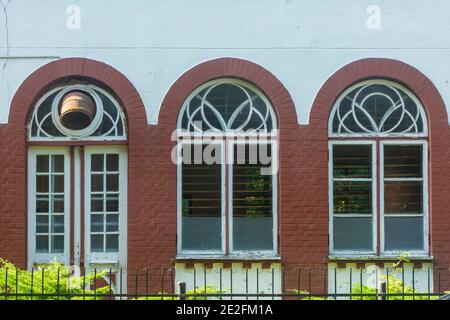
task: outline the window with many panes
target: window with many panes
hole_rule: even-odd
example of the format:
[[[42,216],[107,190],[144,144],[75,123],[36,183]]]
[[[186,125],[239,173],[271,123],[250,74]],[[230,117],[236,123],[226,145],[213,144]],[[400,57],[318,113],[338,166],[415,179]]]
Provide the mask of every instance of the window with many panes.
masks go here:
[[[336,102],[330,117],[329,146],[330,254],[368,254],[389,255],[407,251],[418,254],[428,254],[428,206],[427,161],[428,157],[427,126],[425,113],[418,99],[407,89],[396,83],[383,80],[370,80],[355,85],[344,92]]]
[[[85,185],[86,195],[85,206],[86,226],[89,231],[89,236],[87,239],[90,255],[95,260],[112,260],[118,258],[120,238],[121,230],[123,233],[123,209],[125,205],[126,184],[125,180],[126,162],[124,148],[118,146],[116,147],[87,147],[85,151]]]
[[[70,199],[70,182],[68,150],[65,148],[56,147],[54,148],[30,148],[29,176],[29,192],[31,196],[29,199],[30,217],[30,227],[33,233],[29,240],[30,248],[35,254],[36,262],[48,261],[51,257],[55,257],[64,262],[68,261],[68,234]]]
[[[275,254],[277,249],[276,238],[276,157],[277,153],[276,124],[274,112],[269,102],[259,90],[244,82],[233,79],[219,79],[207,83],[193,92],[185,102],[179,116],[178,145],[178,250],[180,254],[251,254],[257,252]]]
[[[126,128],[125,116],[119,103],[106,91],[97,86],[75,83],[52,88],[37,102],[28,125],[28,140],[30,144],[28,151],[28,261],[29,268],[37,263],[47,262],[56,259],[67,264],[72,260],[76,266],[84,263],[87,268],[91,265],[113,267],[126,265],[126,229],[127,167]]]

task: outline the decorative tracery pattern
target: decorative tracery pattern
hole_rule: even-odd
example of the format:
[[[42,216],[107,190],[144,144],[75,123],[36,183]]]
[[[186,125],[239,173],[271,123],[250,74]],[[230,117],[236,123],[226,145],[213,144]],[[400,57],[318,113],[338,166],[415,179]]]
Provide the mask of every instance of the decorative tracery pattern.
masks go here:
[[[418,100],[410,93],[406,90],[395,84],[387,81],[380,81],[378,82],[370,81],[356,85],[349,90],[337,101],[332,114],[332,134],[336,135],[345,134],[384,135],[425,134],[426,129],[423,109]]]
[[[60,141],[77,139],[80,140],[126,140],[125,117],[121,107],[115,99],[105,91],[95,86],[87,85],[70,85],[51,90],[40,99],[34,109],[28,128],[28,138],[30,141],[43,140],[51,141],[60,140]],[[96,101],[96,114],[91,124],[88,128],[81,130],[69,130],[62,125],[59,118],[59,108],[60,102],[65,93],[72,90],[79,90],[87,92]]]
[[[192,132],[203,132],[207,131],[220,132],[233,132],[248,131],[270,132],[274,128],[275,122],[275,118],[273,110],[267,99],[261,94],[246,84],[240,81],[229,79],[224,79],[211,82],[201,87],[188,98],[181,113],[181,119],[180,128]]]

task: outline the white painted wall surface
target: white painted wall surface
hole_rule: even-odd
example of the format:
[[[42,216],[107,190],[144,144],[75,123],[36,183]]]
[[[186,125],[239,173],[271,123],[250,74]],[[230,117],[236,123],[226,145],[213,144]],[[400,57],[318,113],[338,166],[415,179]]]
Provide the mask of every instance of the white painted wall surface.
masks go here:
[[[421,0],[370,0],[348,1],[324,0],[197,0],[193,1],[173,0],[135,0],[131,1],[109,0],[47,0],[43,1],[23,0],[1,0],[0,17],[0,123],[7,123],[10,103],[15,91],[28,75],[39,67],[58,58],[78,56],[104,61],[125,74],[138,90],[144,102],[149,124],[156,124],[161,103],[170,86],[188,69],[206,60],[226,56],[248,59],[263,66],[277,76],[291,94],[296,106],[299,124],[307,124],[311,105],[318,91],[326,79],[345,64],[365,57],[382,57],[398,59],[417,68],[430,78],[437,87],[449,109],[450,103],[450,21],[448,17],[450,2],[446,0],[425,1]],[[367,12],[368,6],[376,4],[380,9],[380,29],[369,29],[366,22],[374,15]],[[67,29],[67,22],[72,16],[67,10],[71,4],[80,8],[80,29]]]
[[[247,269],[243,268],[243,263],[232,263],[231,267],[224,268],[222,263],[214,263],[212,268],[205,268],[203,263],[195,263],[193,268],[186,268],[185,263],[175,263],[175,283],[182,281],[186,282],[186,287],[187,291],[197,289],[196,293],[204,292],[204,286],[211,286],[219,290],[221,287],[224,294],[257,294],[280,294],[282,277],[281,267],[281,263],[272,263],[269,268],[262,269],[262,263],[252,263],[251,268]],[[245,299],[245,296],[236,296],[235,299]],[[265,297],[263,296],[258,299],[272,299],[272,297]],[[175,290],[179,292],[178,285]],[[228,297],[223,298],[228,300]]]
[[[375,263],[371,262],[367,262],[362,270],[362,284],[371,288],[381,288],[381,282],[386,282],[387,275],[401,281],[403,276],[405,288],[409,288],[421,293],[433,293],[433,263],[427,262],[422,263],[422,268],[413,268],[413,263],[405,263],[402,277],[402,268],[394,268],[392,264],[385,263],[383,268],[377,267]],[[350,291],[350,287],[355,288],[360,288],[361,280],[361,269],[357,267],[356,263],[347,263],[345,268],[338,268],[336,263],[328,263],[328,291],[331,295],[335,293],[342,294],[348,294]]]

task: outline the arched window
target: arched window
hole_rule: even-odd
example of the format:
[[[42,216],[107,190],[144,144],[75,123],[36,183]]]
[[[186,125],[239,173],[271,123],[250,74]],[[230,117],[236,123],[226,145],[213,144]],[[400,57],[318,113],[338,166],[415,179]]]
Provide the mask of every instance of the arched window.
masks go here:
[[[95,85],[75,82],[49,89],[37,102],[32,112],[28,125],[28,194],[29,266],[38,263],[46,262],[55,258],[64,263],[69,263],[71,250],[76,265],[85,260],[86,267],[106,264],[113,267],[125,264],[126,237],[127,141],[125,114],[119,102],[106,90]],[[73,230],[73,242],[69,240]],[[80,248],[84,242],[84,250]]]
[[[368,81],[358,84],[345,91],[336,103],[332,113],[332,121],[330,125],[330,136],[360,136],[364,135],[371,136],[426,136],[426,124],[424,111],[416,97],[408,90],[395,83],[387,81]]]
[[[276,251],[276,160],[277,150],[275,113],[268,99],[258,89],[247,83],[236,79],[219,79],[208,82],[196,89],[186,100],[181,109],[178,122],[178,153],[179,157],[178,176],[178,248],[179,254],[203,254],[207,253],[230,254],[264,252],[273,255]]]
[[[270,133],[274,127],[274,122],[275,116],[269,101],[256,89],[243,82],[235,80],[221,80],[217,81],[213,81],[203,86],[191,95],[184,105],[181,117],[179,127],[190,132],[203,132],[207,130],[222,133],[239,132],[248,131],[247,133],[259,131],[262,133]],[[197,126],[200,123],[202,127]]]
[[[125,116],[119,104],[109,93],[98,86],[76,84],[58,87],[47,92],[38,102],[33,112],[31,120],[28,127],[29,132],[28,137],[28,141],[55,141],[78,140],[126,140],[126,127]],[[64,110],[61,109],[65,100],[67,104],[74,103],[79,98],[83,98],[86,100],[81,103],[92,104],[80,112],[74,112],[74,117],[72,123],[63,123],[64,117]],[[82,94],[78,96],[75,94]]]
[[[417,254],[428,254],[428,166],[427,121],[425,112],[419,100],[406,88],[396,83],[385,80],[369,80],[357,84],[346,90],[337,100],[330,115],[329,127],[330,227],[330,254],[365,254],[392,255],[402,251],[407,251]]]

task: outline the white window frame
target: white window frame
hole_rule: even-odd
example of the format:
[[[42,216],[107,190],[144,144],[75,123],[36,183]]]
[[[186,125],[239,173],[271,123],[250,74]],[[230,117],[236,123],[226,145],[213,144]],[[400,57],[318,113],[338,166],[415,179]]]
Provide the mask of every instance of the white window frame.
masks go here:
[[[71,228],[70,223],[71,206],[70,202],[71,186],[70,157],[70,151],[69,147],[28,147],[28,215],[28,268],[31,269],[34,265],[51,262],[55,258],[62,263],[69,265],[70,255],[70,232]],[[36,230],[36,159],[38,155],[64,155],[64,252],[56,254],[44,253],[36,253],[36,240],[35,238]],[[49,219],[49,228],[51,228],[51,222]]]
[[[179,136],[193,136],[197,135],[206,136],[226,135],[228,136],[237,135],[241,135],[240,131],[236,131],[231,129],[227,129],[226,131],[221,131],[209,129],[205,131],[201,132],[196,131],[192,132],[187,132],[187,130],[182,128],[182,120],[185,113],[192,99],[197,95],[203,90],[208,87],[215,86],[221,84],[229,84],[237,86],[246,88],[252,91],[257,94],[260,99],[265,103],[268,109],[272,122],[272,128],[269,132],[265,132],[268,135],[274,135],[277,130],[277,119],[276,114],[273,107],[269,100],[263,92],[255,86],[248,82],[239,79],[233,78],[224,77],[224,78],[215,79],[207,82],[203,84],[197,88],[187,97],[182,106],[179,112],[177,123],[177,127],[179,131]],[[264,131],[260,132],[264,133]]]
[[[273,230],[272,236],[273,238],[273,246],[272,250],[234,250],[233,247],[234,240],[233,239],[233,177],[234,155],[234,146],[240,144],[268,144],[271,146],[272,162],[272,170],[276,169],[278,165],[277,156],[278,154],[277,141],[265,140],[252,140],[230,139],[228,142],[228,150],[227,154],[228,158],[228,220],[229,229],[228,231],[229,247],[229,252],[231,256],[272,256],[277,254],[278,248],[278,232],[277,228],[278,224],[277,203],[277,175],[276,173],[272,175],[272,208]]]
[[[84,184],[84,246],[85,260],[88,265],[93,265],[126,266],[127,258],[127,204],[128,180],[127,150],[127,146],[102,146],[85,146],[84,155]],[[106,253],[96,252],[91,252],[91,216],[90,209],[91,197],[90,193],[91,185],[91,154],[109,154],[112,153],[119,155],[119,251]]]
[[[376,160],[377,156],[376,149],[376,141],[372,140],[329,140],[329,159],[328,163],[329,183],[328,189],[329,193],[329,254],[338,256],[357,255],[376,255],[377,251],[377,191],[377,179]],[[335,179],[334,180],[333,161],[333,145],[371,145],[372,175],[372,250],[340,250],[334,249],[334,217],[365,217],[370,215],[362,214],[340,214],[336,215],[333,213],[334,209],[333,187]],[[358,181],[358,179],[349,179],[353,181]],[[367,181],[367,179],[363,179],[363,181]],[[339,182],[341,179],[337,179]],[[344,182],[346,179],[342,179]]]
[[[75,140],[90,141],[127,141],[127,135],[126,117],[122,107],[116,99],[111,94],[99,87],[91,84],[86,85],[82,84],[71,84],[57,87],[45,93],[35,104],[33,113],[27,128],[28,134],[28,141],[71,141]],[[58,112],[59,105],[64,95],[69,92],[78,90],[86,93],[91,96],[95,103],[97,110],[91,124],[86,128],[79,130],[71,130],[67,128],[61,123]],[[104,95],[113,103],[117,110],[118,114],[118,119],[121,123],[123,128],[122,134],[115,136],[101,135],[91,136],[97,130],[101,123],[104,116],[104,112],[103,103],[96,90]],[[38,123],[37,114],[42,103],[50,96],[57,92],[52,104],[51,111],[47,116],[51,117],[52,121],[55,126],[64,136],[47,136],[38,130],[40,136],[37,137],[32,135],[32,123]]]
[[[190,139],[185,140],[183,139],[178,141],[177,146],[177,222],[177,249],[178,255],[194,256],[211,255],[224,255],[226,251],[226,224],[225,220],[226,214],[225,212],[226,208],[226,182],[225,143],[222,139],[212,140]],[[182,160],[181,153],[184,145],[194,145],[198,144],[215,144],[220,145],[221,151],[221,234],[221,244],[222,246],[221,250],[187,250],[183,249],[182,242],[182,192],[183,194],[182,185]]]
[[[334,104],[328,121],[328,134],[331,139],[337,137],[341,138],[345,137],[350,138],[354,138],[358,137],[363,139],[369,137],[399,137],[401,140],[401,137],[427,137],[428,127],[426,114],[421,102],[412,91],[398,83],[391,81],[383,79],[370,79],[365,81],[359,82],[345,90],[339,97]],[[374,84],[383,85],[388,85],[405,92],[415,103],[417,107],[422,120],[423,126],[423,132],[418,134],[408,133],[382,133],[378,134],[370,133],[333,133],[333,121],[336,113],[343,99],[345,99],[349,93],[353,91],[355,88],[360,87],[366,85],[376,85]]]
[[[251,257],[259,257],[266,256],[269,258],[277,255],[278,249],[278,216],[277,191],[278,173],[275,174],[273,180],[273,188],[274,196],[273,200],[274,236],[274,246],[273,251],[252,251],[242,252],[232,250],[232,221],[230,221],[232,214],[232,197],[228,194],[230,186],[225,185],[228,183],[232,186],[232,179],[230,169],[226,167],[229,163],[229,155],[230,151],[229,141],[236,139],[256,138],[261,139],[274,139],[267,141],[272,143],[272,160],[278,169],[278,124],[276,114],[269,100],[262,91],[250,83],[239,79],[224,77],[225,78],[214,79],[203,84],[190,93],[180,109],[177,124],[177,136],[178,140],[177,149],[177,235],[177,254],[182,257],[191,256],[199,256],[205,258],[209,257],[213,258],[218,256],[223,257],[226,253],[226,258],[238,258],[243,255]],[[203,143],[212,138],[216,138],[216,141],[222,141],[222,177],[222,250],[182,250],[182,181],[181,166],[179,158],[182,144]],[[188,131],[182,128],[182,123],[183,117],[190,102],[199,92],[208,87],[217,85],[223,83],[227,83],[253,90],[266,105],[270,116],[272,120],[272,129],[267,132],[242,132],[234,130],[228,128],[224,131],[215,130],[197,131]]]
[[[424,250],[406,250],[410,253],[414,256],[428,256],[429,252],[429,207],[428,184],[428,143],[424,140],[385,140],[380,142],[380,153],[379,157],[380,161],[380,254],[388,256],[398,256],[398,253],[405,250],[385,250],[385,228],[384,197],[384,184],[385,180],[384,175],[384,145],[396,145],[413,146],[422,145],[422,178],[393,178],[392,181],[422,181],[423,209],[423,215],[415,214],[386,214],[386,216],[411,217],[417,217],[422,216],[423,220],[423,244]]]

